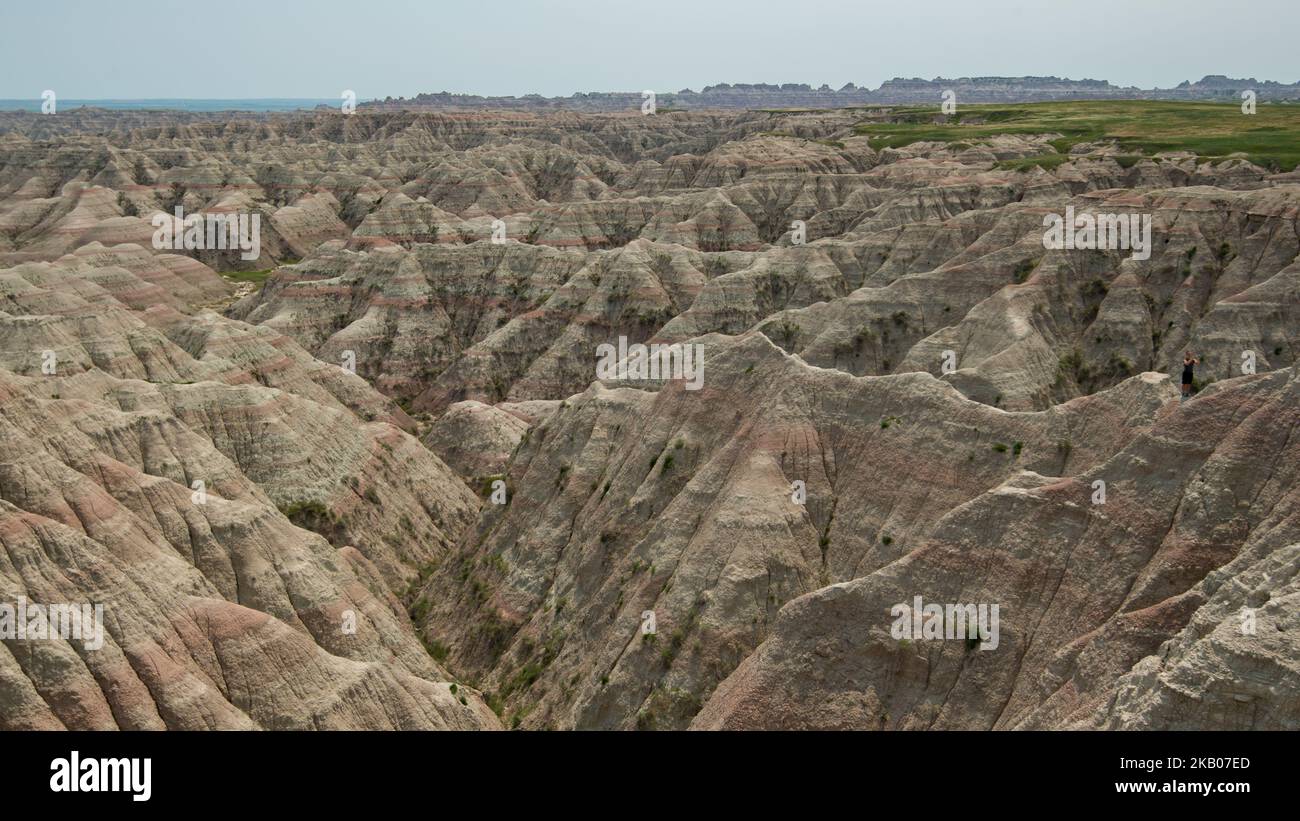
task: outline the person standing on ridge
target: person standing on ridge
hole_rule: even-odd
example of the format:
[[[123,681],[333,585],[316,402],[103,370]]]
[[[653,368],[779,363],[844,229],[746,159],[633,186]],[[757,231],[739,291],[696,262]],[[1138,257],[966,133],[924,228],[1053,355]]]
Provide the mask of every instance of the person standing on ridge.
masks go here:
[[[1182,392],[1180,401],[1185,401],[1190,397],[1193,383],[1194,366],[1199,364],[1199,360],[1195,358],[1189,349],[1184,355],[1181,385]]]

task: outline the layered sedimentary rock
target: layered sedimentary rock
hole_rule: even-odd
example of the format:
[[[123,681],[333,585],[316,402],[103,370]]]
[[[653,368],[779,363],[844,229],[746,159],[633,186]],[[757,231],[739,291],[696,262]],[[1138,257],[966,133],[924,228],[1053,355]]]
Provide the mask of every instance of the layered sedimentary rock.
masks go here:
[[[0,657],[0,722],[7,728],[131,729],[268,728],[482,728],[498,721],[468,687],[455,694],[445,672],[416,640],[400,593],[448,548],[476,515],[476,499],[445,465],[398,425],[411,421],[358,377],[315,359],[284,336],[195,310],[194,304],[230,292],[219,276],[191,259],[151,255],[132,245],[105,249],[96,243],[51,263],[27,263],[1,272],[7,297],[0,323],[0,434],[6,455],[0,470],[0,520],[6,550],[0,568],[0,601],[41,605],[85,602],[102,607],[99,638],[62,635],[6,641]]]
[[[693,722],[696,727],[1044,728],[1049,727],[1292,729],[1296,726],[1295,571],[1300,524],[1296,478],[1297,376],[1290,370],[1227,382],[1185,408],[1170,411],[1108,458],[1068,476],[1032,470],[1013,476],[944,516],[907,556],[871,574],[809,594],[783,610],[767,641],[718,688]],[[938,602],[1001,602],[999,646],[990,653],[968,642],[907,641],[890,634],[891,607],[916,595]],[[1091,503],[1090,486],[1098,478],[1109,486],[1105,504]],[[1243,630],[1243,607],[1254,609],[1250,631]]]
[[[1107,142],[1079,143],[1060,156],[1049,133],[884,147],[854,129],[879,112],[452,112],[226,116],[75,111],[48,118],[0,114],[0,501],[0,601],[100,601],[107,617],[103,649],[71,641],[4,640],[0,656],[0,720],[6,727],[778,728],[1300,728],[1295,575],[1300,180],[1235,158],[1211,163],[1180,152],[1133,157]],[[893,608],[922,600],[999,606],[996,648],[973,640],[895,637]],[[258,258],[227,249],[154,247],[153,219],[176,211],[260,216]],[[598,373],[598,351],[646,343],[698,349],[699,383]],[[1048,249],[1043,227],[1066,212],[1150,225],[1146,249]],[[1195,398],[1180,404],[1177,376],[1185,349],[1196,351]]]

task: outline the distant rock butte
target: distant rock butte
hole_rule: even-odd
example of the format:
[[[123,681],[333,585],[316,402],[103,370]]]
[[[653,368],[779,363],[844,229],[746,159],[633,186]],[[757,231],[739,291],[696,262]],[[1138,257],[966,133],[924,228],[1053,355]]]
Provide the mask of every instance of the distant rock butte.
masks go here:
[[[1242,90],[1251,89],[1263,100],[1300,100],[1300,82],[1284,83],[1210,75],[1197,82],[1186,81],[1171,89],[1147,89],[1114,85],[1104,80],[1073,80],[1054,77],[976,77],[920,79],[893,78],[874,90],[848,83],[836,90],[824,84],[816,89],[806,84],[723,83],[704,87],[698,92],[689,89],[656,92],[656,106],[677,110],[788,108],[837,108],[936,102],[949,89],[967,103],[1032,102],[1096,99],[1143,99],[1217,101],[1239,100]],[[610,112],[639,110],[645,98],[642,92],[579,92],[567,97],[519,96],[481,96],[443,92],[363,102],[361,108],[420,110],[505,110]]]

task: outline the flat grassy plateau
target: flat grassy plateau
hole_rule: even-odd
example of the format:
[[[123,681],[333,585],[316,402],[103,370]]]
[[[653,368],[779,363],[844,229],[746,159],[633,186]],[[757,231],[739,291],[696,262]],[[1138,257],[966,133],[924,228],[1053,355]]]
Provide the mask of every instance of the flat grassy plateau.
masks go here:
[[[1070,148],[1079,143],[1113,140],[1126,155],[1120,158],[1131,165],[1145,156],[1166,151],[1191,151],[1204,161],[1221,161],[1237,154],[1263,168],[1290,171],[1300,164],[1300,105],[1258,103],[1256,115],[1243,115],[1240,104],[1126,100],[959,106],[958,112],[941,123],[937,106],[910,106],[891,109],[889,122],[860,122],[855,132],[869,136],[873,148],[900,147],[922,141],[969,142],[1001,134],[1060,134],[1049,143],[1060,153],[1003,162],[1001,167],[1024,168],[1037,165],[1049,169],[1067,161]]]

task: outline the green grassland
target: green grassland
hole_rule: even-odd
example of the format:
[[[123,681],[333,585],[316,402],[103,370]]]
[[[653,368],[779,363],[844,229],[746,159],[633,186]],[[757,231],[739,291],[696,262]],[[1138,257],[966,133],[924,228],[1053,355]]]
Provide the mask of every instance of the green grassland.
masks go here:
[[[891,122],[860,122],[854,130],[870,137],[873,148],[900,147],[919,141],[968,142],[1001,134],[1057,134],[1050,144],[1064,155],[1074,144],[1113,139],[1132,165],[1142,156],[1165,151],[1191,151],[1204,160],[1217,161],[1239,153],[1261,167],[1290,171],[1300,164],[1300,105],[1259,105],[1255,115],[1243,115],[1239,104],[1122,100],[962,106],[949,122],[937,124],[938,106],[910,106],[891,109]],[[1044,165],[1044,158],[1010,161],[1009,167]],[[1047,168],[1064,161],[1053,159]]]
[[[229,271],[221,272],[221,275],[227,279],[236,282],[251,282],[257,284],[263,283],[275,269],[268,269],[257,271]]]

